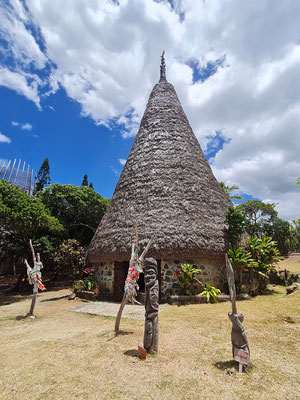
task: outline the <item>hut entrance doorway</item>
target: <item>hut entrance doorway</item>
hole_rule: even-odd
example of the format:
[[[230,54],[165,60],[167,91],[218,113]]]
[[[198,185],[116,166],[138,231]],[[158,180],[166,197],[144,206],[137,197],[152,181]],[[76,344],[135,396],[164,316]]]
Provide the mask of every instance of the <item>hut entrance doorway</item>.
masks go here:
[[[124,293],[124,289],[125,281],[127,277],[129,266],[129,261],[114,261],[114,272],[113,295],[113,301],[120,302],[122,301]],[[139,292],[145,293],[144,273],[141,273],[139,277],[138,283],[139,287]],[[158,268],[159,292],[159,298],[161,298],[161,260],[156,260]]]
[[[129,266],[129,261],[124,261],[120,262],[116,261],[114,263],[114,272],[113,293],[113,300],[117,302],[121,302],[123,298],[124,292],[124,287],[125,281],[127,277]]]
[[[144,293],[145,291],[144,273],[140,273],[139,278],[137,282],[137,283],[139,286],[139,292]]]

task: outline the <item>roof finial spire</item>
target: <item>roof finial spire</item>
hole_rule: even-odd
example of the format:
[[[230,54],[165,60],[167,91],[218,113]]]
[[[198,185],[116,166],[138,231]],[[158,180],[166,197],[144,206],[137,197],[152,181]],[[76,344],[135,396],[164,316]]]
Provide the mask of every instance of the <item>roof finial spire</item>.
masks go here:
[[[163,51],[161,57],[160,74],[160,81],[165,80],[166,80],[166,68],[165,59],[164,57],[165,51]]]

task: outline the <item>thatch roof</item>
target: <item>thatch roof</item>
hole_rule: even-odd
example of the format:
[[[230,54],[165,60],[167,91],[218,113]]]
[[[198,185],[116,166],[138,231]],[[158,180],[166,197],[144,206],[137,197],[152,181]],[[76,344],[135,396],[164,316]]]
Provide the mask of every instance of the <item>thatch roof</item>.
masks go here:
[[[165,67],[162,61],[160,81],[153,89],[129,156],[117,184],[110,204],[101,222],[89,247],[88,256],[89,263],[118,260],[130,260],[131,242],[134,236],[134,223],[138,224],[140,243],[142,247],[151,236],[155,236],[155,241],[147,255],[159,259],[187,259],[204,256],[217,256],[225,252],[227,243],[224,220],[228,201],[214,176],[210,167],[191,128],[172,84],[168,83],[165,77]]]

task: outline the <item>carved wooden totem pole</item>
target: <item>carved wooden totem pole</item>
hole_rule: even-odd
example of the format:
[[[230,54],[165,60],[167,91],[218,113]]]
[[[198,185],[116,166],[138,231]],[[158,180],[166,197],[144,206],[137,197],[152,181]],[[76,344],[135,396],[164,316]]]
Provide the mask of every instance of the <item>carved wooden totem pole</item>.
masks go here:
[[[236,293],[234,277],[234,272],[228,256],[229,255],[225,254],[227,275],[229,289],[230,293],[230,297],[232,305],[232,312],[228,312],[228,316],[232,323],[232,327],[231,336],[233,356],[235,360],[239,362],[239,372],[242,372],[242,365],[245,364],[246,365],[250,363],[250,351],[247,337],[245,329],[242,323],[244,319],[244,314],[237,312],[236,301]]]
[[[33,263],[34,265],[32,269],[29,264],[25,258],[25,263],[27,268],[27,272],[28,278],[30,284],[33,285],[33,295],[30,310],[27,314],[30,318],[35,318],[34,313],[34,309],[38,292],[38,289],[44,291],[45,287],[42,283],[40,270],[43,268],[43,264],[40,260],[40,255],[41,254],[37,253],[37,258],[36,258],[33,246],[31,240],[30,241],[30,246],[33,258]]]
[[[144,266],[144,277],[145,283],[146,297],[145,310],[146,308],[145,319],[144,344],[144,349],[151,354],[158,353],[158,323],[159,301],[159,291],[158,274],[157,263],[154,258],[146,258]]]

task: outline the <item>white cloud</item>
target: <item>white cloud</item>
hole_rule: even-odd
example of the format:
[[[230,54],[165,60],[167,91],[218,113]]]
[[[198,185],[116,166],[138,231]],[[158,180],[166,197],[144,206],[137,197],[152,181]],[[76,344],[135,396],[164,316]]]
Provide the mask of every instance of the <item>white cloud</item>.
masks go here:
[[[19,126],[22,130],[26,130],[31,131],[32,129],[32,125],[29,123],[21,123],[14,121],[11,122],[12,126],[17,127]]]
[[[120,164],[123,166],[124,166],[127,160],[125,159],[119,159]]]
[[[8,137],[4,135],[0,132],[0,143],[11,143],[11,139]]]
[[[25,11],[22,1],[14,0],[9,3],[0,7],[0,34],[5,39],[8,44],[9,48],[13,55],[15,60],[19,63],[28,66],[32,64],[39,69],[45,67],[47,59],[41,50],[32,33],[28,28],[28,25],[31,21],[30,15]]]
[[[116,177],[119,177],[120,173],[120,171],[116,168],[114,166],[110,166],[111,171],[113,172]]]
[[[24,130],[28,130],[28,131],[32,130],[32,125],[29,123],[24,123],[23,125],[22,123],[21,129]]]
[[[218,179],[240,186],[242,190],[255,196],[281,202],[277,207],[281,216],[289,219],[298,217],[299,191],[295,182],[300,173],[299,155],[300,135],[299,129],[300,95],[299,73],[300,67],[300,31],[299,26],[300,2],[293,0],[278,2],[270,0],[254,0],[250,2],[213,0],[198,2],[193,0],[173,1],[173,9],[167,1],[159,2],[148,0],[122,0],[118,2],[87,0],[83,2],[66,1],[67,13],[61,12],[61,0],[46,2],[31,0],[26,1],[30,16],[25,10],[21,2],[14,0],[10,8],[0,15],[0,24],[7,16],[10,23],[2,26],[1,32],[10,44],[17,66],[14,70],[5,68],[0,71],[0,82],[40,105],[41,89],[46,81],[27,71],[32,64],[36,70],[45,68],[48,61],[54,64],[47,78],[53,92],[63,86],[68,96],[81,105],[82,115],[91,117],[96,123],[112,127],[119,124],[124,138],[135,135],[152,87],[158,81],[160,52],[166,49],[167,77],[174,85],[187,115],[203,149],[212,148],[217,139],[217,132],[221,132],[225,144],[212,160],[213,169]],[[192,61],[203,72],[209,63],[224,58],[223,64],[206,80],[193,83]],[[43,51],[32,33],[27,28],[31,20],[40,31],[47,51]]]
[[[0,86],[5,86],[15,91],[19,94],[23,95],[30,100],[34,102],[39,109],[41,109],[40,104],[40,100],[38,92],[38,83],[40,80],[37,76],[30,74],[18,72],[14,72],[5,67],[0,68]]]

